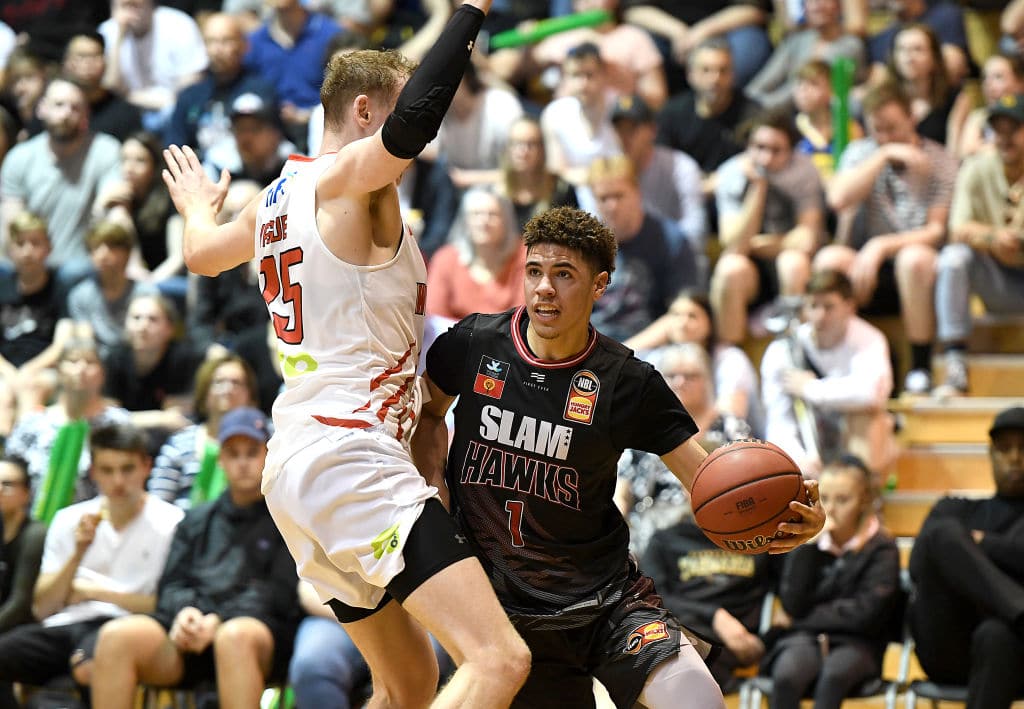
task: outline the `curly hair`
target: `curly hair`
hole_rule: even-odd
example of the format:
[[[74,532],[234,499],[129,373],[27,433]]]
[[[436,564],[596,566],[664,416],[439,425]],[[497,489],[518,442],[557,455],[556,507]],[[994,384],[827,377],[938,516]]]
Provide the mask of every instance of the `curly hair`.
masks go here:
[[[524,227],[523,238],[528,251],[538,244],[555,244],[579,251],[584,258],[593,269],[595,274],[604,271],[611,275],[615,268],[615,258],[617,250],[617,244],[613,233],[597,219],[585,211],[572,207],[558,207],[546,211],[532,218]]]

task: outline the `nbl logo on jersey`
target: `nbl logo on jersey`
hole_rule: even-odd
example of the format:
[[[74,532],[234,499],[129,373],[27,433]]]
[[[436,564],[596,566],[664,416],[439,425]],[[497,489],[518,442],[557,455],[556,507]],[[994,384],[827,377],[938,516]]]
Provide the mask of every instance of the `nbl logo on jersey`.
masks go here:
[[[600,381],[594,373],[588,370],[581,370],[573,375],[570,386],[563,418],[569,421],[588,425],[592,422],[600,385]]]
[[[510,366],[508,363],[484,355],[481,359],[472,390],[476,393],[497,399],[501,398],[503,390]]]

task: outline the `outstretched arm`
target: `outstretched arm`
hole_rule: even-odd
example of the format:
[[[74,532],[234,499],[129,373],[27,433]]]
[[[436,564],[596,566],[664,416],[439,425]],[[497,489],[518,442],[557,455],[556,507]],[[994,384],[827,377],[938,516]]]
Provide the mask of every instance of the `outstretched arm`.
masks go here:
[[[233,221],[218,226],[216,219],[228,190],[230,178],[226,170],[222,171],[219,181],[215,183],[208,177],[195,153],[189,146],[180,147],[173,145],[163,152],[167,166],[162,175],[175,206],[184,219],[183,251],[185,263],[192,272],[202,275],[215,276],[253,258],[255,253],[254,238],[256,223],[256,207],[263,194],[253,199]]]

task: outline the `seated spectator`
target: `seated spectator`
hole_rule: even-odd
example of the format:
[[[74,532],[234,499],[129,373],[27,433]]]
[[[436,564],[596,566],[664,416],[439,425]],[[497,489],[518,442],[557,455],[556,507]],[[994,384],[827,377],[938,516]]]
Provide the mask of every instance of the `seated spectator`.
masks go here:
[[[1024,437],[1024,408],[1014,407],[999,412],[991,427],[989,452],[996,492],[993,497],[974,499],[947,497],[938,501],[925,520],[915,540],[910,560],[910,572],[915,585],[908,612],[917,656],[925,673],[934,682],[967,685],[967,706],[988,709],[1008,709],[1024,689],[1024,571],[1020,565],[1024,555]]]
[[[674,234],[675,223],[657,217],[645,210],[638,177],[632,164],[626,156],[596,159],[590,168],[589,186],[595,198],[600,218],[614,234],[617,242],[616,272],[602,297],[595,304],[590,318],[594,328],[614,339],[621,341],[639,332],[665,313],[674,295],[680,288],[697,286],[700,275],[696,259],[687,242]]]
[[[125,324],[127,342],[113,347],[103,362],[108,375],[104,392],[133,414],[132,419],[139,426],[174,431],[189,424],[185,415],[190,409],[189,403],[195,371],[204,358],[204,351],[186,342],[174,339],[178,316],[174,306],[164,297],[152,293],[135,296],[129,303]]]
[[[732,57],[729,44],[720,37],[699,43],[691,52],[686,66],[689,89],[670,99],[658,116],[658,142],[687,154],[697,161],[704,175],[703,191],[705,195],[714,195],[717,168],[725,161],[743,150],[742,142],[735,137],[738,129],[756,114],[760,107],[736,88]]]
[[[831,63],[839,58],[846,58],[854,61],[859,75],[866,65],[863,46],[859,37],[845,34],[841,18],[839,0],[804,0],[806,28],[787,36],[774,51],[768,62],[748,83],[745,90],[748,96],[769,110],[791,107],[799,70],[808,60],[819,59]]]
[[[133,708],[138,685],[189,686],[215,679],[221,707],[257,707],[268,679],[284,679],[299,618],[295,564],[266,507],[260,487],[268,437],[268,422],[260,411],[241,407],[222,419],[217,433],[228,487],[217,500],[189,511],[176,530],[157,590],[155,613],[120,618],[102,628],[97,644],[93,689],[93,704],[111,709]]]
[[[36,54],[27,46],[14,48],[6,63],[2,94],[5,101],[14,111],[14,116],[19,123],[18,140],[24,140],[39,133],[42,129],[36,110],[49,80],[53,74],[54,67],[42,57]]]
[[[264,81],[275,89],[280,105],[279,118],[290,140],[304,149],[308,125],[312,109],[320,103],[319,93],[330,42],[343,29],[327,15],[308,11],[301,0],[280,0],[269,6],[271,11],[263,23],[249,38],[249,47],[244,60],[245,67],[259,74]]]
[[[747,149],[720,166],[715,194],[719,221],[719,238],[723,251],[712,273],[710,293],[720,340],[739,345],[746,338],[747,308],[769,303],[777,296],[798,296],[803,293],[810,274],[810,262],[821,241],[825,220],[823,197],[818,173],[809,157],[794,151],[797,135],[790,113],[778,111],[761,114],[748,124]]]
[[[54,271],[46,266],[46,260],[51,251],[46,219],[24,211],[11,221],[7,249],[14,266],[13,278],[0,278],[0,426],[0,436],[9,434],[16,412],[26,414],[38,408],[46,398],[43,390],[45,373],[53,366],[73,328],[66,316],[66,293],[57,284]]]
[[[673,300],[666,314],[639,333],[624,342],[629,347],[645,355],[665,346],[686,343],[695,343],[704,348],[712,362],[713,388],[716,394],[715,408],[723,413],[748,422],[755,436],[763,436],[764,417],[757,374],[749,358],[741,348],[717,340],[711,306],[706,296],[700,292],[684,289]]]
[[[33,494],[26,461],[7,452],[0,459],[0,513],[3,543],[0,556],[0,635],[17,626],[33,622],[32,605],[33,588],[39,571],[47,525],[29,518],[29,506]],[[4,691],[0,687],[0,698]]]
[[[90,209],[99,193],[120,177],[119,142],[109,135],[91,133],[88,127],[88,106],[82,89],[67,79],[54,78],[47,86],[39,107],[39,114],[44,126],[44,132],[12,148],[0,168],[0,233],[6,233],[12,218],[23,210],[46,216],[52,249],[49,258],[50,264],[59,268],[57,278],[66,290],[87,275],[92,269],[84,243],[84,236],[91,219]]]
[[[701,283],[705,283],[706,263],[706,243],[707,224],[702,191],[702,176],[699,166],[690,156],[678,150],[655,144],[657,128],[653,112],[639,95],[620,97],[616,102],[610,116],[625,154],[637,169],[645,209],[659,217],[673,221],[677,227],[677,233],[687,240],[701,267]]]
[[[771,677],[774,684],[771,703],[772,709],[799,709],[803,696],[813,696],[815,709],[840,709],[844,699],[866,682],[881,676],[883,655],[898,619],[901,596],[899,577],[899,553],[893,538],[883,530],[874,510],[872,473],[855,457],[846,456],[824,468],[820,481],[821,503],[827,514],[826,526],[816,542],[804,544],[788,554],[780,577],[779,598],[783,609],[773,621],[782,632],[762,664],[762,673]]]
[[[884,80],[895,82],[908,97],[917,133],[921,136],[946,146],[952,153],[958,145],[963,124],[971,108],[970,94],[961,92],[958,84],[953,81],[946,68],[939,39],[929,26],[915,23],[904,26],[895,34]],[[863,111],[867,117],[867,105]]]
[[[182,252],[183,221],[176,212],[160,173],[163,163],[160,143],[153,133],[139,132],[128,137],[121,148],[121,170],[123,179],[104,190],[98,198],[96,208],[105,218],[122,222],[133,231],[139,248],[134,254],[129,266],[132,277],[154,285],[167,295],[183,301],[186,285]]]
[[[766,438],[780,446],[797,462],[805,476],[818,477],[824,463],[847,450],[861,457],[878,474],[892,461],[895,445],[891,421],[885,406],[892,389],[892,374],[887,340],[882,332],[856,315],[856,302],[850,280],[840,272],[822,271],[815,273],[808,285],[805,306],[805,320],[792,335],[777,339],[768,346],[761,363],[761,377],[766,415]]]
[[[498,191],[511,201],[516,214],[518,228],[520,233],[530,218],[550,208],[561,206],[577,206],[575,189],[566,181],[548,170],[542,130],[538,121],[534,117],[524,116],[515,121],[510,127],[505,152],[501,165]]]
[[[609,119],[609,98],[606,92],[607,70],[596,44],[585,43],[571,50],[562,65],[563,96],[554,100],[543,109],[540,119],[549,169],[577,188],[577,197],[580,207],[592,212],[596,211],[593,195],[586,186],[590,164],[595,158],[612,156],[622,153],[617,136]]]
[[[128,412],[112,404],[101,396],[106,375],[94,342],[91,338],[75,336],[64,345],[57,366],[58,384],[56,401],[45,409],[24,416],[16,423],[6,444],[6,452],[22,457],[27,463],[33,490],[41,491],[49,469],[54,445],[62,427],[71,422],[85,420],[93,428],[126,423],[129,417]],[[77,465],[79,477],[75,487],[74,502],[85,501],[97,493],[88,474],[92,462],[87,441],[82,449]]]
[[[295,145],[285,139],[278,109],[267,100],[253,93],[246,93],[238,96],[231,105],[230,115],[233,143],[214,146],[207,152],[205,166],[212,179],[217,179],[225,168],[234,180],[254,181],[261,185],[268,184],[278,177],[289,155],[298,151]]]
[[[796,145],[796,151],[810,156],[819,174],[822,184],[827,187],[834,173],[836,159],[834,130],[836,121],[833,115],[833,100],[830,65],[821,59],[814,59],[803,65],[798,72],[794,95],[794,104],[796,108],[796,127],[801,137]],[[855,120],[849,119],[846,129],[846,141],[856,140],[863,137],[863,131]]]
[[[153,469],[147,485],[148,490],[157,497],[187,510],[193,506],[193,487],[202,470],[215,464],[219,453],[215,433],[219,428],[222,418],[229,412],[240,407],[252,407],[256,402],[256,384],[253,372],[238,355],[228,353],[206,360],[200,367],[196,375],[193,411],[199,422],[172,434],[161,448],[154,461]]]
[[[71,672],[78,685],[90,684],[93,650],[100,627],[111,618],[154,610],[157,586],[175,527],[183,515],[180,509],[146,494],[144,487],[149,468],[145,434],[129,425],[117,424],[95,429],[89,436],[93,460],[90,474],[101,495],[62,509],[56,515],[47,531],[39,576],[35,586],[33,612],[40,622],[21,625],[0,636],[0,681],[40,685]]]
[[[694,521],[687,501],[681,521],[655,532],[641,559],[641,568],[653,581],[668,610],[687,628],[722,648],[710,665],[710,670],[724,693],[735,692],[741,679],[734,674],[736,669],[754,664],[764,655],[764,644],[757,634],[765,595],[775,587],[780,558],[769,554],[745,555],[721,549],[708,539]]]
[[[266,330],[267,316],[266,306],[259,287],[259,262],[254,260],[240,265],[213,277],[190,274],[187,326],[188,340],[198,349],[208,348],[215,343],[234,349],[239,339],[251,334],[262,337]],[[250,180],[240,180],[231,184],[217,218],[219,223],[230,221],[251,201],[260,193],[263,186]]]
[[[154,132],[160,132],[172,112],[180,90],[199,80],[208,60],[198,25],[190,16],[180,10],[159,5],[153,0],[111,0],[111,17],[98,26],[106,44],[107,72],[103,84],[144,111],[144,128]]]
[[[945,381],[935,392],[940,395],[963,395],[968,391],[967,343],[971,330],[970,296],[979,295],[989,313],[1024,313],[1024,208],[1020,186],[1024,173],[1024,94],[1001,99],[989,108],[989,122],[994,135],[995,153],[986,152],[966,158],[957,177],[949,219],[950,241],[939,254],[935,296],[935,307],[938,338],[945,350]]]
[[[1004,98],[1024,93],[1024,58],[1011,54],[999,53],[988,58],[983,67],[981,89],[985,105],[971,111],[964,124],[956,154],[962,159],[979,152],[993,149],[994,136],[992,130],[988,123],[989,112],[988,108]]]
[[[29,477],[25,461],[12,455],[4,455],[0,460],[0,635],[18,626],[33,622],[32,605],[33,588],[38,576],[46,531],[45,524],[29,519],[29,505],[32,495]],[[10,682],[0,682],[0,707],[17,707]]]
[[[74,287],[68,295],[68,315],[78,323],[87,323],[91,329],[100,351],[101,356],[105,356],[112,347],[125,340],[124,325],[129,301],[137,295],[156,292],[155,287],[130,279],[127,274],[127,265],[134,246],[134,240],[130,232],[123,226],[114,222],[97,222],[86,235],[86,244],[95,269],[94,275],[84,280]]]
[[[663,58],[650,35],[642,29],[619,20],[619,0],[572,0],[573,12],[601,9],[606,10],[613,18],[595,27],[573,29],[550,36],[528,49],[529,65],[540,68],[561,67],[572,49],[586,43],[591,43],[599,49],[602,62],[607,69],[608,87],[618,95],[638,95],[657,111],[664,103],[668,94]]]
[[[849,275],[857,302],[868,314],[901,314],[911,348],[911,364],[903,388],[911,395],[930,392],[931,343],[934,337],[933,291],[938,249],[944,238],[957,165],[955,159],[937,143],[917,133],[910,100],[896,85],[886,84],[871,90],[863,102],[869,138],[851,143],[844,152],[827,194],[829,205],[840,214],[840,231],[846,231],[842,224],[852,225],[846,236],[837,235],[836,242],[819,251],[813,263],[814,270],[832,269]]]
[[[440,248],[431,259],[428,270],[426,308],[426,315],[456,321],[474,312],[497,313],[525,303],[522,285],[526,259],[526,252],[511,204],[508,199],[478,186],[467,191],[462,200],[459,216],[452,230],[448,244]]]
[[[964,9],[960,4],[943,0],[887,0],[886,8],[895,15],[893,22],[869,39],[868,50],[871,72],[870,83],[877,83],[885,78],[886,66],[892,51],[895,37],[902,27],[911,24],[924,24],[934,31],[941,44],[942,61],[951,82],[958,86],[969,73],[971,63],[964,20]]]
[[[104,86],[103,81],[107,68],[105,52],[106,42],[103,36],[96,31],[73,35],[64,52],[62,68],[65,75],[74,80],[82,87],[89,105],[89,129],[95,133],[106,133],[123,142],[130,135],[142,130],[142,114],[141,110]]]
[[[688,72],[692,71],[693,52],[696,47],[708,42],[719,44],[735,58],[735,78],[738,86],[743,87],[767,61],[772,50],[771,43],[765,28],[768,18],[769,3],[746,0],[720,0],[708,3],[689,3],[670,0],[627,0],[623,3],[625,21],[643,28],[657,37],[670,42],[670,55],[674,61],[667,69],[671,86],[674,70],[685,65]]]
[[[163,134],[163,144],[190,145],[202,161],[212,147],[224,144],[233,148],[234,137],[231,133],[230,110],[234,100],[243,94],[251,93],[262,97],[271,104],[275,103],[274,88],[262,78],[255,69],[245,67],[242,62],[249,44],[240,17],[225,13],[211,14],[203,23],[201,29],[209,61],[201,79],[181,91]]]

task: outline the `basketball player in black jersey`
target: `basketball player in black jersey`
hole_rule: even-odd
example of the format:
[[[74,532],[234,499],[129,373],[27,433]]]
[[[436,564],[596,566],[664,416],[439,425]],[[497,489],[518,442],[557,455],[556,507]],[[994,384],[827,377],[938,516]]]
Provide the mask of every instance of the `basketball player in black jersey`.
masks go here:
[[[526,227],[525,306],[502,314],[468,316],[438,338],[429,351],[423,383],[428,395],[412,445],[418,469],[442,490],[447,482],[452,513],[485,567],[503,605],[533,653],[532,670],[513,707],[593,707],[592,677],[599,678],[618,707],[709,709],[723,706],[722,695],[703,661],[711,647],[684,628],[664,609],[651,583],[628,558],[628,528],[613,503],[617,459],[626,447],[658,453],[688,490],[705,452],[692,438],[698,428],[660,375],[623,345],[596,332],[588,322],[594,302],[604,293],[614,268],[615,238],[601,223],[581,210],[559,207],[534,218]],[[788,551],[816,534],[825,523],[814,483],[807,483],[812,506],[790,503],[802,520],[778,527],[787,535],[772,541],[768,552]],[[450,454],[444,417],[455,398],[459,397]]]

